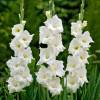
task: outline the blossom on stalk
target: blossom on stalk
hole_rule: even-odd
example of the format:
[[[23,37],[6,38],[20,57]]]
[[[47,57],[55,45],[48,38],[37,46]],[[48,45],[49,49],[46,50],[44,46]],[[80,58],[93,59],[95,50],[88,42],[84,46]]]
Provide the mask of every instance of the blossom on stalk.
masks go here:
[[[53,96],[56,95],[60,94],[62,90],[62,85],[60,83],[60,78],[64,76],[65,72],[64,70],[64,66],[62,61],[56,60],[56,58],[61,51],[62,53],[65,48],[63,45],[62,40],[61,32],[63,32],[63,28],[61,19],[56,15],[54,15],[54,16],[48,19],[44,22],[45,24],[45,26],[41,26],[39,30],[40,34],[38,35],[40,36],[39,39],[39,43],[46,44],[47,44],[47,48],[41,48],[40,46],[40,58],[37,64],[41,66],[41,67],[37,73],[36,74],[37,78],[37,82],[48,89]],[[46,64],[48,65],[47,67],[43,67],[44,65],[42,64]]]
[[[60,83],[60,78],[56,77],[53,77],[48,83],[48,85],[47,83],[48,88],[54,97],[54,95],[59,95],[63,89],[62,88],[61,84]]]
[[[69,53],[73,55],[78,53],[80,50],[82,46],[80,41],[78,40],[80,39],[74,38],[70,43],[68,51],[69,51]]]
[[[52,18],[48,19],[46,19],[48,20],[44,22],[46,26],[55,32],[59,33],[63,32],[63,28],[62,21],[60,18],[59,19],[57,15],[54,15]]]
[[[63,68],[64,68],[63,61],[55,60],[53,60],[49,62],[49,66],[48,67],[50,71],[51,71],[54,76],[59,76],[60,77],[64,76],[65,72]]]
[[[32,40],[33,35],[29,35],[31,34],[26,30],[24,32],[24,26],[21,24],[16,24],[12,29],[12,34],[15,36],[14,39],[13,38],[10,44],[11,49],[14,50],[14,57],[11,57],[11,59],[7,61],[7,65],[10,70],[10,74],[11,78],[10,76],[8,80],[7,79],[8,85],[8,89],[10,93],[17,92],[19,92],[23,90],[24,87],[25,89],[25,87],[30,85],[33,80],[32,75],[31,76],[30,71],[28,67],[28,64],[32,62],[31,61],[33,58],[31,48],[30,49],[29,45]]]
[[[47,86],[48,81],[52,79],[52,74],[49,69],[42,65],[38,72],[36,74],[38,83],[42,84],[43,86]]]
[[[67,88],[74,93],[78,90],[76,89],[79,89],[80,85],[81,87],[85,84],[83,83],[87,83],[88,82],[87,77],[86,63],[87,65],[88,63],[88,59],[90,56],[88,52],[90,45],[90,43],[94,42],[93,41],[91,37],[89,32],[87,31],[83,32],[83,28],[87,26],[87,21],[83,21],[83,22],[80,20],[76,22],[72,22],[71,25],[71,35],[75,36],[74,37],[72,41],[70,43],[68,51],[69,51],[69,54],[72,54],[68,56],[67,62],[67,66],[66,71],[68,71],[67,79],[66,77],[65,80],[65,85],[67,85]]]
[[[12,34],[15,36],[20,36],[18,35],[23,34],[24,26],[21,24],[17,24],[13,26],[15,27],[12,28]]]

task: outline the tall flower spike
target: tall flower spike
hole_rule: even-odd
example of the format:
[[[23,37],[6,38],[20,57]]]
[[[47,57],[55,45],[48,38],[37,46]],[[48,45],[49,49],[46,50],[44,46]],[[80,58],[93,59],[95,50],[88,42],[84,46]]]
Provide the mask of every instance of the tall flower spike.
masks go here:
[[[8,85],[8,87],[9,93],[18,92],[22,91],[24,87],[25,88],[27,86],[29,86],[33,79],[31,73],[30,75],[30,71],[28,67],[28,64],[32,62],[31,61],[33,58],[31,48],[30,49],[29,45],[33,37],[33,35],[29,35],[31,34],[26,30],[24,30],[25,21],[23,21],[24,15],[23,3],[24,1],[22,0],[21,8],[20,23],[21,24],[17,24],[13,26],[12,31],[12,35],[14,35],[14,40],[13,38],[10,44],[11,49],[14,50],[14,57],[11,57],[11,59],[7,61],[7,65],[10,70],[10,76],[8,80],[7,79]]]
[[[36,74],[37,78],[37,82],[48,89],[53,96],[56,95],[60,94],[63,89],[62,90],[62,85],[60,83],[60,78],[64,76],[65,72],[63,68],[64,68],[63,61],[56,60],[56,58],[60,52],[61,52],[66,48],[63,46],[61,32],[63,32],[63,28],[62,21],[57,15],[51,16],[51,11],[48,11],[46,14],[48,19],[44,22],[45,26],[41,26],[39,30],[40,34],[39,33],[40,38],[39,39],[39,43],[47,44],[47,48],[40,48],[40,58],[37,64],[41,66],[41,67],[37,73]],[[47,67],[45,67],[44,63],[45,63],[49,66]]]
[[[84,0],[82,0],[81,11],[79,15],[79,20],[75,22],[72,22],[71,25],[71,35],[75,36],[74,37],[70,43],[68,51],[69,51],[69,54],[72,54],[68,56],[67,62],[67,66],[66,71],[68,71],[68,74],[66,78],[64,79],[67,80],[65,84],[70,91],[74,93],[75,92],[76,92],[78,88],[79,90],[80,85],[81,87],[85,84],[83,83],[87,83],[88,82],[87,78],[87,74],[86,65],[88,62],[88,58],[90,57],[88,53],[89,47],[90,47],[90,43],[94,42],[93,41],[91,37],[89,32],[87,31],[83,32],[83,27],[84,29],[87,25],[87,21],[83,21],[84,9]]]

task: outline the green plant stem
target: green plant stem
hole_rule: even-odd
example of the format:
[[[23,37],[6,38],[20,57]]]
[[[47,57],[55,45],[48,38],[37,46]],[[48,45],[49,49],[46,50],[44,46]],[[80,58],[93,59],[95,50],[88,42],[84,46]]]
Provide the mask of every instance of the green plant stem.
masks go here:
[[[21,0],[20,7],[20,14],[19,19],[20,17],[20,23],[22,24],[24,17],[24,0]]]
[[[84,16],[84,12],[85,0],[82,0],[81,7],[79,15],[79,20],[83,20]]]
[[[71,93],[71,100],[74,100],[73,95],[73,93]]]
[[[17,100],[19,100],[19,94],[17,92]]]
[[[55,13],[55,9],[54,0],[50,0],[49,3],[49,9],[51,13],[52,17]]]

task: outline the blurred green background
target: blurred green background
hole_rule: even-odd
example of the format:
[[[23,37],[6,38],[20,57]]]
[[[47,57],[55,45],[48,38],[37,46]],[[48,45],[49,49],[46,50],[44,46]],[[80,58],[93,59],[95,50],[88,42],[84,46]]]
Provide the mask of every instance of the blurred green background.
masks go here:
[[[16,24],[19,23],[19,19],[18,15],[20,11],[19,9],[20,5],[20,0],[0,0],[0,100],[11,100],[9,99],[5,99],[5,94],[6,96],[8,92],[6,88],[6,81],[9,76],[9,70],[7,66],[6,67],[6,62],[12,55],[13,57],[13,51],[10,49],[9,44],[11,40],[13,37],[11,33],[11,29],[15,23]],[[97,86],[96,94],[97,99],[92,98],[92,93],[90,94],[90,98],[86,99],[87,100],[100,100],[100,84],[99,86],[100,82],[99,78],[100,68],[100,0],[86,0],[85,5],[85,14],[84,19],[88,21],[88,26],[87,28],[90,32],[92,37],[95,42],[92,46],[91,50],[90,50],[93,55],[93,57],[90,63],[92,67],[90,68],[88,68],[89,74],[90,75],[88,79],[93,80],[93,75],[91,75],[92,72],[95,66],[97,69],[97,73],[96,71],[98,77],[96,77],[96,81],[98,81],[99,79],[99,83],[94,86],[94,87]],[[25,7],[24,5],[25,11],[25,19],[27,22],[25,27],[32,35],[33,33],[35,34],[31,44],[31,46],[34,58],[36,59],[36,63],[39,58],[39,45],[38,43],[39,27],[44,24],[42,23],[46,20],[45,11],[48,10],[48,1],[50,0],[24,0],[25,2]],[[71,41],[70,30],[70,24],[72,21],[76,21],[78,18],[78,14],[80,10],[80,8],[81,0],[54,0],[56,8],[55,6],[55,8],[56,12],[61,19],[62,19],[64,27],[63,39],[63,43],[65,47],[68,48],[69,42]],[[68,55],[67,49],[64,52],[59,55],[58,59],[62,59],[65,63],[66,65],[67,53]],[[93,90],[88,90],[91,92],[94,91],[94,88],[91,89]],[[91,86],[93,83],[90,84],[90,85]]]

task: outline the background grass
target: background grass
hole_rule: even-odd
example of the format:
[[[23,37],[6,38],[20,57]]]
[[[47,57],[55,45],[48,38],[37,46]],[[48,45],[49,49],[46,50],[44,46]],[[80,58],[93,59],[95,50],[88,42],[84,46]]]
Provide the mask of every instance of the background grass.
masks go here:
[[[92,37],[95,42],[92,46],[90,50],[90,54],[94,55],[89,59],[90,65],[87,65],[89,83],[84,85],[84,87],[83,87],[76,92],[78,93],[73,94],[73,99],[71,94],[67,92],[67,91],[66,87],[59,97],[58,96],[52,97],[50,93],[40,85],[36,83],[34,72],[38,71],[38,66],[35,66],[39,58],[39,46],[38,42],[39,36],[38,38],[39,32],[39,27],[44,24],[42,23],[46,20],[45,13],[45,12],[48,8],[48,0],[25,0],[25,20],[27,21],[26,25],[26,29],[30,31],[30,33],[35,34],[35,35],[32,41],[31,46],[34,58],[37,60],[32,62],[29,66],[34,79],[34,80],[30,87],[27,87],[23,92],[19,93],[9,94],[8,90],[6,86],[7,86],[6,80],[8,79],[9,75],[9,70],[7,66],[6,67],[6,62],[12,55],[13,57],[13,51],[9,48],[9,43],[13,37],[12,36],[11,31],[11,27],[15,24],[19,23],[19,17],[18,19],[19,10],[20,0],[0,0],[0,100],[73,100],[100,100],[100,0],[86,0],[85,7],[85,18],[88,22],[88,26],[87,28],[90,32]],[[70,23],[78,19],[78,14],[80,10],[80,8],[81,0],[55,0],[56,12],[58,15],[63,21],[64,28],[63,39],[63,43],[66,48],[66,49],[63,53],[59,54],[58,59],[62,59],[65,63],[66,66],[66,61],[68,53],[68,47],[70,40],[71,42],[70,27]]]

